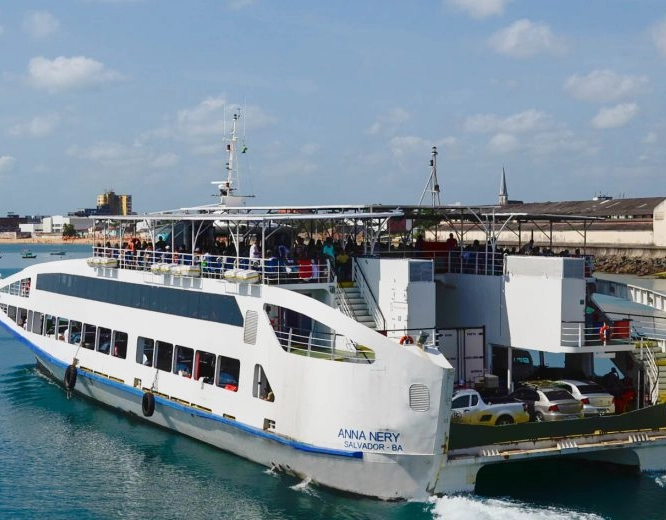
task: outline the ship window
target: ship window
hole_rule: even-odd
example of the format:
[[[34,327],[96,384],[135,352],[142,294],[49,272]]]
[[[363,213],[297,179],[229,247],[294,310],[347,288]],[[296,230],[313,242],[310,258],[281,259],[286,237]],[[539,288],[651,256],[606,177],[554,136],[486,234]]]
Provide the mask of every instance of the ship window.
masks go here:
[[[97,350],[104,354],[110,354],[111,336],[111,329],[106,328],[102,327],[99,327],[99,332],[97,346]]]
[[[148,366],[153,366],[154,352],[154,340],[149,338],[138,337],[137,341],[136,362]]]
[[[217,385],[228,390],[234,391],[238,390],[240,366],[240,361],[236,359],[223,356],[218,356],[218,376]]]
[[[192,348],[181,346],[176,346],[176,361],[175,365],[174,372],[182,376],[188,377],[192,377],[193,360],[194,352]]]
[[[38,312],[34,312],[31,324],[31,328],[30,330],[34,333],[38,334],[42,334],[44,319],[44,314]]]
[[[27,320],[25,326],[26,330],[31,331],[32,331],[32,327],[34,316],[34,312],[31,310],[28,311]]]
[[[124,332],[114,331],[113,334],[113,341],[112,339],[113,349],[112,354],[114,357],[118,357],[124,359],[126,358],[128,341],[128,334]]]
[[[82,329],[82,323],[78,321],[70,321],[70,328],[68,342],[72,344],[78,345],[81,343]]]
[[[84,324],[83,328],[82,341],[82,345],[84,348],[94,350],[95,346],[96,335],[96,331],[97,327],[91,324]]]
[[[269,401],[274,401],[274,396],[272,388],[262,366],[256,363],[254,370],[254,377],[252,393],[253,393],[253,397]]]
[[[17,312],[17,324],[21,327],[26,328],[27,316],[27,310],[25,309],[19,308]]]
[[[69,320],[66,318],[59,317],[57,323],[58,323],[57,330],[58,331],[57,335],[57,339],[64,341],[67,339],[68,333],[69,324]]]
[[[8,309],[8,317],[14,321],[16,321],[17,308],[14,306],[9,306]]]
[[[160,341],[156,341],[156,358],[155,367],[160,370],[171,372],[173,363],[173,344]]]
[[[47,336],[48,337],[53,337],[55,329],[55,317],[47,314],[45,317],[44,323],[43,334]]]
[[[209,384],[213,384],[215,375],[215,365],[216,359],[215,354],[202,351],[197,351],[195,361],[195,371],[194,376],[198,381],[203,380],[204,383]]]

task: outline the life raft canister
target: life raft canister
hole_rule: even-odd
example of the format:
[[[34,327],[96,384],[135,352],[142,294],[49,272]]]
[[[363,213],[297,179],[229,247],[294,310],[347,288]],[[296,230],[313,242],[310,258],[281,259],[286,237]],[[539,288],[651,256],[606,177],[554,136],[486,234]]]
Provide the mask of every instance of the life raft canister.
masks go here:
[[[64,376],[64,385],[66,390],[69,391],[73,390],[76,384],[77,376],[77,370],[76,365],[72,364],[66,368]]]
[[[414,341],[412,337],[408,335],[403,335],[399,341],[400,345],[410,345],[414,343]]]
[[[149,417],[153,415],[155,408],[155,399],[153,394],[149,392],[143,393],[142,402],[142,412],[144,416]]]

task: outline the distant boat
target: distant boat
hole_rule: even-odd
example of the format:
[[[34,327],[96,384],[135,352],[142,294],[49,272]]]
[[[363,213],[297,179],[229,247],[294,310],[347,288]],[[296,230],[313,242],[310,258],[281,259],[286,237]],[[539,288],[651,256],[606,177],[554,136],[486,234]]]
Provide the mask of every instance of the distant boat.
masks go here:
[[[62,256],[66,254],[66,251],[62,250],[55,250],[57,251],[52,251],[51,250],[50,255],[55,255]]]
[[[21,256],[24,259],[31,259],[36,258],[36,255],[30,250],[23,250]]]

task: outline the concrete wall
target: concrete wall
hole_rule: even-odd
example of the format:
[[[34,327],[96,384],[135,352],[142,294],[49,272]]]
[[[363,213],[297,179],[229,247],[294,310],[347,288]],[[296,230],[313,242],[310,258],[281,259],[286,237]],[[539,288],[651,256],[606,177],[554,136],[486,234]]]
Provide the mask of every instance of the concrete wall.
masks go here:
[[[666,201],[665,201],[655,208],[654,215],[654,244],[657,246],[666,247]]]

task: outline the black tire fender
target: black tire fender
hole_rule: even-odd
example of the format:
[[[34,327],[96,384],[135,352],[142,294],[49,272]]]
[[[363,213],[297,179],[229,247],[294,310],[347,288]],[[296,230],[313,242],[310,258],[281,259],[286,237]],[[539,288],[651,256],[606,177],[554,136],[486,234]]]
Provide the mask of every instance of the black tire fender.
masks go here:
[[[155,398],[153,394],[149,392],[143,393],[142,402],[142,412],[145,417],[149,417],[152,416],[155,410]]]
[[[63,379],[65,390],[69,391],[73,390],[76,384],[77,378],[77,370],[76,365],[72,364],[66,368],[64,376],[64,381]]]

